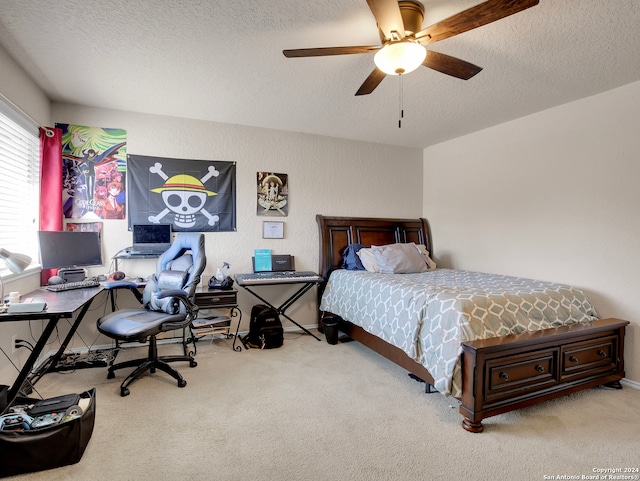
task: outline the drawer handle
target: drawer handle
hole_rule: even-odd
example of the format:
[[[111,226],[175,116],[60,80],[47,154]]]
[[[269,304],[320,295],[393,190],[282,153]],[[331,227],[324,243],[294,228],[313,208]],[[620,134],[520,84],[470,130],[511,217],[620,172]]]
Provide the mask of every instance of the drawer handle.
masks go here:
[[[509,378],[508,374],[504,372],[501,372],[499,375],[500,379],[507,381]]]
[[[602,357],[606,357],[607,355],[607,353],[606,352],[602,350],[598,350],[597,354]]]
[[[569,359],[570,361],[574,363],[578,363],[579,361],[579,359],[578,358],[574,356],[570,356]]]
[[[535,368],[535,370],[541,373],[544,372],[544,367],[541,365],[536,365]]]

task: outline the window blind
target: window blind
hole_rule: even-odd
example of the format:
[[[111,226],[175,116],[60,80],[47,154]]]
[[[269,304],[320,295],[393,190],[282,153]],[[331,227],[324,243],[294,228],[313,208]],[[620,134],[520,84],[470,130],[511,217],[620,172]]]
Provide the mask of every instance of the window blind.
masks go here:
[[[27,254],[37,263],[38,262],[37,233],[39,222],[39,130],[25,121],[17,118],[18,114],[6,104],[0,101],[0,247],[12,252]],[[4,262],[0,261],[0,275],[4,276],[10,273]]]

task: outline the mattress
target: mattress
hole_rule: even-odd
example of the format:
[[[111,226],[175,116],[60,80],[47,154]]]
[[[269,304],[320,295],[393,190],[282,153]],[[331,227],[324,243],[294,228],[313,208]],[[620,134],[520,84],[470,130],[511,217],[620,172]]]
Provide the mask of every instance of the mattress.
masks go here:
[[[427,368],[435,381],[434,387],[445,396],[461,397],[461,342],[469,341],[592,321],[598,318],[595,308],[580,290],[568,285],[510,276],[450,269],[437,269],[419,274],[383,274],[364,271],[335,270],[331,274],[321,300],[320,309],[337,315],[402,350],[411,358]]]

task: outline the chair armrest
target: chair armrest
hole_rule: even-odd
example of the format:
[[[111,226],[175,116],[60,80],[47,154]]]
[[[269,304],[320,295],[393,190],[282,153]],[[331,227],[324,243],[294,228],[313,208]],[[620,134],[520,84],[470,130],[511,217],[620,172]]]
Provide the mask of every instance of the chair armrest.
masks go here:
[[[196,311],[197,313],[198,308],[195,304],[191,302],[186,291],[182,290],[168,289],[170,290],[163,290],[153,293],[153,298],[160,300],[169,297],[173,297],[183,304],[191,317]]]
[[[137,283],[132,281],[126,280],[112,280],[103,283],[104,290],[111,291],[118,289],[127,289],[131,291],[138,301],[142,304],[143,302],[143,298],[141,293],[138,289],[139,287]],[[112,296],[112,309],[116,310],[115,309],[115,301]]]
[[[136,289],[138,288],[138,284],[134,282],[126,280],[120,280],[118,281],[114,280],[112,281],[107,281],[103,283],[104,289],[112,289],[123,288]]]
[[[156,292],[155,291],[154,296],[158,299],[162,299],[166,297],[176,297],[181,298],[181,297],[188,301],[188,294],[186,291],[182,290],[161,290]]]
[[[191,302],[186,291],[182,290],[161,290],[153,294],[155,298],[159,300],[164,298],[171,297],[176,299],[185,306],[187,312],[183,322],[165,323],[164,327],[168,329],[179,329],[188,326],[195,317],[198,310],[197,306]]]

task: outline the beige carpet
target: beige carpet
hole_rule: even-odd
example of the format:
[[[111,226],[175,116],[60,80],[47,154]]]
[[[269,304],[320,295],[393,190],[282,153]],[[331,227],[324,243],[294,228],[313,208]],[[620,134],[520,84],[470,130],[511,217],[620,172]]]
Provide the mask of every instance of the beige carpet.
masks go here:
[[[640,461],[640,391],[627,387],[621,391],[594,389],[540,405],[487,419],[482,435],[463,431],[457,401],[438,394],[424,394],[424,385],[409,378],[406,372],[355,342],[332,345],[289,331],[282,349],[233,352],[229,340],[199,342],[196,368],[178,365],[189,385],[181,389],[162,372],[132,384],[130,397],[119,397],[120,373],[114,380],[106,380],[106,369],[93,369],[45,376],[36,389],[46,397],[98,387],[95,431],[82,460],[76,465],[15,477],[21,480],[350,480],[538,480],[595,474],[593,469],[639,467]],[[120,359],[144,353],[136,348],[121,355]],[[160,346],[163,353],[176,350],[176,345]]]

